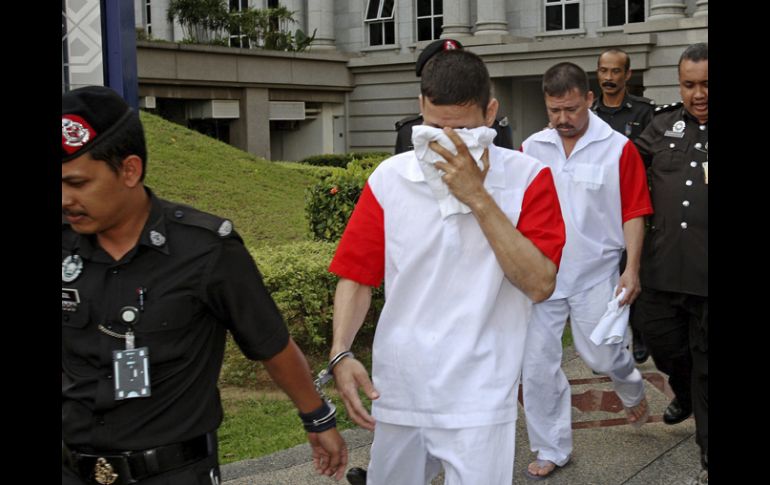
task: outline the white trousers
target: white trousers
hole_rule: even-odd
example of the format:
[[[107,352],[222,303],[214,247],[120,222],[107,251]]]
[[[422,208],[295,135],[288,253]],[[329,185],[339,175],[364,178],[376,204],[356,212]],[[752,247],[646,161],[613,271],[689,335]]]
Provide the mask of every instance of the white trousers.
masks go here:
[[[515,446],[515,422],[478,427],[455,429],[425,428],[395,425],[377,421],[367,474],[367,485],[429,485],[443,467],[445,474],[444,485],[508,485],[512,484]]]
[[[627,408],[640,403],[644,397],[644,386],[640,372],[636,369],[630,352],[623,343],[597,346],[588,338],[606,310],[618,278],[617,273],[607,280],[585,291],[568,298],[542,302],[534,305],[528,330],[522,374],[524,409],[531,451],[536,452],[538,459],[551,461],[560,466],[564,465],[569,459],[572,449],[571,410],[571,393],[569,383],[561,368],[562,350],[562,334],[569,315],[575,348],[588,367],[611,378],[615,392]]]

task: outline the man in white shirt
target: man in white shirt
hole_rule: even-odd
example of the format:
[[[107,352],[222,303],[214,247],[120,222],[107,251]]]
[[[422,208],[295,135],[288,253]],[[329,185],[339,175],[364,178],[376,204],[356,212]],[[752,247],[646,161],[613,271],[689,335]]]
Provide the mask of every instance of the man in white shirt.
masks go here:
[[[425,124],[414,131],[415,149],[386,159],[369,177],[329,269],[341,277],[336,290],[331,368],[348,413],[358,425],[375,431],[367,484],[427,484],[444,468],[446,483],[512,483],[518,383],[532,301],[542,301],[552,293],[564,238],[564,227],[550,170],[532,157],[490,144],[498,101],[491,97],[490,77],[481,59],[467,50],[442,51],[429,60],[422,73],[420,102]],[[369,308],[372,286],[378,286],[384,277],[386,301],[377,325],[373,349],[373,384],[362,364],[348,352]],[[370,416],[357,394],[360,387],[373,402]]]
[[[543,478],[568,462],[572,451],[570,386],[561,368],[561,339],[566,321],[569,316],[576,349],[590,368],[609,376],[626,410],[628,422],[640,427],[649,415],[641,375],[624,343],[595,345],[589,337],[607,308],[608,302],[625,289],[620,305],[629,304],[640,294],[639,264],[644,231],[644,216],[652,212],[643,163],[633,143],[590,111],[593,99],[585,72],[574,63],[559,63],[544,74],[543,89],[550,127],[529,137],[523,144],[522,151],[540,160],[551,168],[562,209],[567,238],[554,292],[548,300],[534,305],[527,340],[522,374],[524,406],[531,449],[537,453],[537,458],[525,471],[530,478]],[[618,266],[624,246],[629,258],[623,275],[618,275]]]

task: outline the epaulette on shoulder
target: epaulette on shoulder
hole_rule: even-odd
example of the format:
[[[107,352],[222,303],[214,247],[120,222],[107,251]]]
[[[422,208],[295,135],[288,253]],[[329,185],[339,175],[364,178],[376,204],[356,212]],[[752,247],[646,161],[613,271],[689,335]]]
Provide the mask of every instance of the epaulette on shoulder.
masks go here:
[[[401,119],[395,123],[395,130],[397,131],[401,129],[405,125],[417,122],[422,124],[423,119],[421,114],[410,116]]]
[[[656,115],[671,111],[672,111],[681,107],[683,102],[679,101],[681,102],[675,102],[670,104],[660,105],[655,108],[654,113]]]
[[[643,96],[633,95],[629,93],[628,97],[634,101],[645,104],[651,105],[655,108],[655,102],[652,100]]]
[[[183,204],[170,204],[166,209],[168,216],[168,220],[189,226],[199,227],[209,231],[221,238],[234,237],[239,237],[233,228],[233,224],[230,220],[208,213],[199,210]]]

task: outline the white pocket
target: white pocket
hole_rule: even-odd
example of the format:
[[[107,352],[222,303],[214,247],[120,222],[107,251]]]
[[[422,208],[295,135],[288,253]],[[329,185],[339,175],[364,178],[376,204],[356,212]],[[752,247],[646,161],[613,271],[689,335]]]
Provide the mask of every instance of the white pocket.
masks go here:
[[[596,190],[600,189],[604,178],[604,167],[600,165],[582,163],[578,163],[574,165],[573,177],[574,181],[583,185],[590,190]]]

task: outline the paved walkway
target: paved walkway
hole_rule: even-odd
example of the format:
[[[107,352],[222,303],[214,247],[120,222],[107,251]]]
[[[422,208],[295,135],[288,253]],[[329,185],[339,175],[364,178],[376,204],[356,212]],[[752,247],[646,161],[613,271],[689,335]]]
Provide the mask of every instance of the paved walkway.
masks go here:
[[[626,424],[622,407],[607,378],[593,374],[572,349],[565,349],[563,368],[572,385],[573,405],[574,452],[572,462],[547,479],[537,482],[546,485],[689,485],[700,469],[698,448],[694,440],[694,422],[692,418],[672,427],[661,422],[662,414],[672,396],[663,376],[655,369],[651,359],[639,367],[645,377],[645,384],[652,415],[650,422],[638,430]],[[345,478],[339,482],[315,474],[311,463],[309,445],[301,445],[296,447],[256,459],[229,464],[222,467],[223,485],[317,485],[339,483],[347,485]],[[535,455],[529,451],[523,408],[520,407],[517,425],[514,479],[513,484],[535,483],[524,475],[524,470]],[[349,467],[358,466],[367,467],[372,434],[361,429],[343,431],[350,450]],[[440,475],[433,483],[442,484]]]

